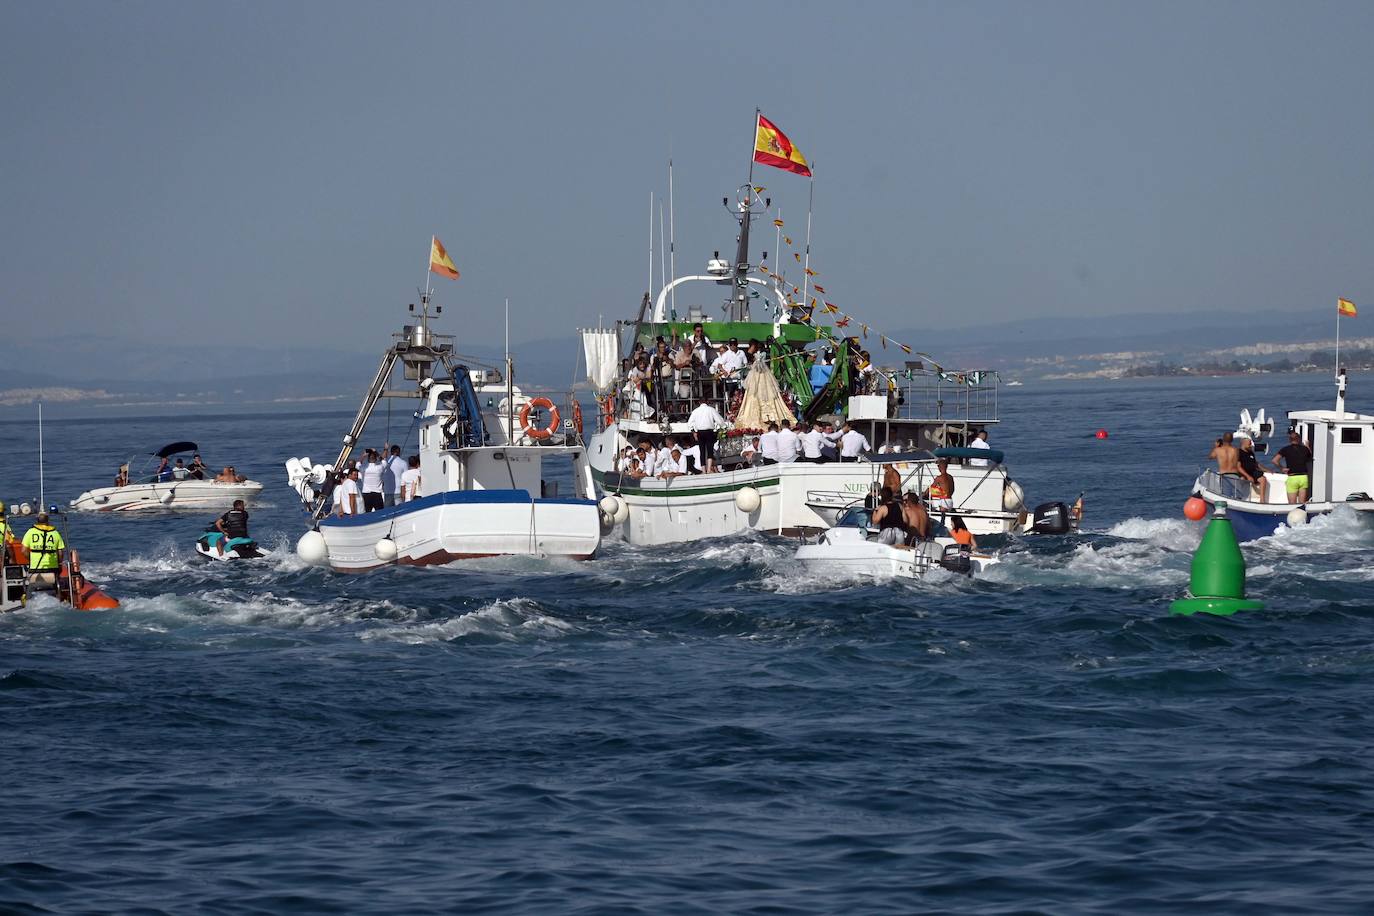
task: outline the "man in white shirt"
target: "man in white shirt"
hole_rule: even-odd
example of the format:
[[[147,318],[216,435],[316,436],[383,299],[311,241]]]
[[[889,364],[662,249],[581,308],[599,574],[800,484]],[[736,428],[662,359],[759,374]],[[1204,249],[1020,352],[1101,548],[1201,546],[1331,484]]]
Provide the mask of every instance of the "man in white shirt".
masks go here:
[[[746,437],[741,450],[741,457],[745,465],[753,465],[758,454],[759,441],[758,437],[754,437],[750,438]]]
[[[409,459],[407,469],[401,474],[401,489],[398,502],[408,502],[419,498],[421,481],[419,456],[414,456]]]
[[[822,447],[825,441],[825,436],[820,422],[815,422],[812,427],[799,436],[802,451],[802,455],[798,460],[803,462],[818,463],[822,461]]]
[[[987,431],[985,430],[979,430],[974,439],[969,442],[968,447],[990,450]],[[967,459],[966,464],[973,467],[990,467],[991,461],[987,459],[977,458]]]
[[[720,353],[712,363],[710,369],[713,376],[724,379],[728,391],[739,387],[742,378],[741,373],[748,363],[747,355],[739,350],[737,338],[731,338],[728,342],[726,350]]]
[[[375,449],[367,449],[367,462],[363,468],[361,491],[365,511],[370,512],[384,508],[385,502],[383,492],[383,474],[386,467],[380,454]]]
[[[845,423],[839,440],[840,448],[840,462],[857,462],[860,455],[871,450],[871,445],[863,434],[854,429],[850,423]]]
[[[767,425],[767,430],[759,438],[759,448],[762,464],[768,464],[778,463],[778,450],[777,443],[779,433],[777,423],[771,422]]]
[[[789,422],[784,420],[778,433],[777,445],[778,463],[794,463],[797,459],[800,449],[800,443],[798,435],[793,431]]]
[[[390,448],[390,455],[386,460],[387,469],[384,475],[384,484],[390,484],[386,489],[386,505],[391,506],[403,501],[401,498],[402,478],[407,468],[407,461],[401,457],[401,447],[393,444]]]
[[[335,510],[339,517],[355,515],[363,510],[359,487],[359,471],[355,467],[347,472],[344,478],[336,487],[333,494]]]
[[[638,453],[641,463],[641,468],[644,472],[644,476],[649,477],[655,476],[657,464],[657,453],[649,439],[641,439]]]
[[[631,460],[637,456],[637,450],[632,446],[627,445],[623,451],[618,461],[616,469],[618,473],[627,473]]]
[[[716,472],[715,457],[716,429],[728,427],[728,423],[703,395],[699,400],[699,404],[688,417],[688,426],[695,432],[697,445],[699,451],[698,466],[703,468],[706,473]]]
[[[687,473],[680,449],[673,448],[666,460],[660,462],[657,476],[662,479],[669,479]]]

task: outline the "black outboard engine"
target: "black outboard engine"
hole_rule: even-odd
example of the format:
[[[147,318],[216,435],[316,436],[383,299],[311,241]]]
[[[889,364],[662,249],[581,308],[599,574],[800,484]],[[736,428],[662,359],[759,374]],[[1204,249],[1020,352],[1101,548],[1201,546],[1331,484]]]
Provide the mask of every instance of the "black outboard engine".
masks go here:
[[[1042,504],[1036,507],[1033,512],[1032,531],[1041,534],[1066,534],[1072,531],[1071,513],[1068,506],[1061,502]]]
[[[970,555],[970,549],[965,545],[952,544],[945,547],[939,562],[941,567],[956,574],[971,575],[972,571],[972,563]]]

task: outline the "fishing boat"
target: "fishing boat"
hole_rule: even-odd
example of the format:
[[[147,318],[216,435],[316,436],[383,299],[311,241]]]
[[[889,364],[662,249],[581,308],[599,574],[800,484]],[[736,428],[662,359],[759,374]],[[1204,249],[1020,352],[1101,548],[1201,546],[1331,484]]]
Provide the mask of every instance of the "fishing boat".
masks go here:
[[[224,471],[235,475],[233,480],[220,480],[209,476],[208,469],[199,471],[186,467],[174,467],[171,460],[179,455],[196,453],[199,449],[195,442],[179,441],[164,446],[146,459],[142,470],[131,477],[126,473],[133,459],[120,467],[120,481],[116,485],[89,490],[70,502],[69,508],[84,511],[119,512],[171,509],[228,509],[236,499],[249,502],[264,488],[262,483],[236,475],[232,466]],[[153,468],[153,460],[158,460],[158,468]]]
[[[581,330],[589,382],[598,395],[597,429],[587,442],[592,474],[613,528],[630,544],[656,545],[756,531],[790,534],[829,528],[841,512],[869,494],[874,474],[866,461],[749,463],[745,446],[772,421],[849,423],[880,451],[911,454],[926,486],[940,449],[968,447],[979,431],[997,426],[997,373],[989,370],[950,370],[920,353],[896,366],[876,365],[858,338],[813,320],[813,310],[796,301],[781,276],[751,262],[751,226],[772,204],[746,183],[729,209],[738,227],[735,257],[728,260],[715,251],[703,273],[677,276],[643,298],[636,316],[613,326]],[[1029,512],[1000,455],[979,449],[977,455],[946,456],[955,482],[954,507],[977,535],[1024,531]],[[669,436],[685,441],[694,437],[687,415],[703,398],[729,423],[716,447],[717,471],[662,479],[622,473],[620,463],[628,445],[662,447]],[[748,363],[732,379],[708,371],[699,351],[734,340]],[[658,342],[680,353],[690,348],[696,357],[664,359]],[[650,357],[647,376],[633,365],[641,350]]]
[[[427,566],[491,556],[527,556],[590,559],[598,550],[603,527],[581,430],[581,408],[570,398],[518,389],[513,380],[514,364],[508,355],[503,369],[479,366],[456,355],[452,336],[430,333],[430,290],[425,289],[416,322],[394,335],[334,462],[327,466],[296,457],[286,463],[288,481],[310,513],[311,529],[297,542],[297,554],[308,562],[343,572],[358,572],[393,564]],[[404,401],[418,438],[419,488],[415,498],[374,512],[331,516],[330,491],[343,472],[376,406],[383,398]],[[558,477],[571,480],[572,494],[560,496]],[[404,381],[390,388],[398,364]]]
[[[833,526],[800,546],[795,555],[796,560],[812,565],[833,570],[844,575],[880,578],[922,578],[935,569],[966,575],[980,575],[1001,561],[994,554],[964,547],[951,537],[940,535],[912,546],[882,544],[877,538],[878,532],[871,527],[871,511],[862,507],[854,507],[845,511]]]
[[[1241,477],[1205,470],[1194,481],[1193,494],[1212,506],[1223,503],[1237,537],[1242,542],[1270,536],[1283,526],[1296,527],[1345,505],[1367,519],[1374,520],[1374,416],[1346,411],[1345,401],[1348,382],[1344,368],[1336,374],[1336,397],[1334,410],[1300,410],[1288,412],[1284,437],[1295,431],[1313,454],[1306,499],[1300,503],[1288,502],[1288,475],[1272,468],[1263,473],[1269,484],[1262,500],[1259,487]],[[1269,451],[1276,424],[1261,411],[1254,415],[1243,409],[1234,440],[1251,439],[1258,455]]]

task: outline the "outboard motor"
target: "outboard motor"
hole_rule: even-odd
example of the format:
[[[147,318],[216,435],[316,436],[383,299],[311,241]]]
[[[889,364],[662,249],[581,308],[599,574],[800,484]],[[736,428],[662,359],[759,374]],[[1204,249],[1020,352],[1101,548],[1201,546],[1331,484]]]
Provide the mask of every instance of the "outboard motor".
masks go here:
[[[971,575],[972,571],[972,561],[970,555],[970,550],[966,545],[951,544],[945,547],[939,562],[941,567],[956,574]]]
[[[1036,507],[1033,512],[1032,531],[1041,534],[1066,534],[1072,532],[1072,525],[1070,511],[1067,505],[1061,502],[1042,504]]]

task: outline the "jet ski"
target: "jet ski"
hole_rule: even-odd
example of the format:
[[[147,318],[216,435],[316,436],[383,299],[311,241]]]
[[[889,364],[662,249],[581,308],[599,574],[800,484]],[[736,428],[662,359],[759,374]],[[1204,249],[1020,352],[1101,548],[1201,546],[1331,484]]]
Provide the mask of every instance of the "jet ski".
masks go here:
[[[253,538],[227,538],[217,530],[206,530],[195,543],[196,552],[202,556],[212,560],[223,561],[264,558],[271,555],[270,551],[262,550]],[[220,540],[224,540],[223,553],[219,548]]]

